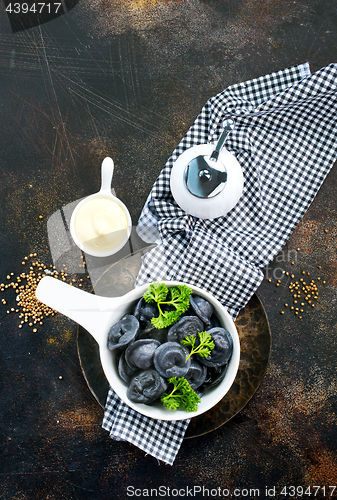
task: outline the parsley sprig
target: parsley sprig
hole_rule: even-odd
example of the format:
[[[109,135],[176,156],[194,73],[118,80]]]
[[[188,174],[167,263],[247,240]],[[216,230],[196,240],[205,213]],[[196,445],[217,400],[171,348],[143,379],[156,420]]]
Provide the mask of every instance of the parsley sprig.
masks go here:
[[[199,339],[199,343],[196,347],[195,344],[197,337],[194,335],[187,336],[181,340],[181,344],[187,346],[191,346],[191,350],[186,360],[187,361],[193,354],[197,354],[201,357],[207,358],[210,354],[215,345],[209,332],[205,331],[202,332],[198,332]]]
[[[193,390],[187,380],[183,377],[177,378],[178,377],[173,377],[167,380],[169,383],[173,384],[173,388],[170,394],[166,392],[161,396],[161,400],[164,406],[171,410],[175,411],[179,408],[185,409],[185,411],[189,412],[196,411],[201,400],[197,393]]]
[[[143,296],[144,300],[148,303],[155,302],[157,305],[159,313],[158,317],[152,318],[151,322],[157,329],[167,327],[179,320],[181,315],[186,312],[190,305],[189,300],[192,290],[185,285],[177,285],[169,288],[163,283],[156,282],[151,284],[145,292]],[[170,310],[165,310],[166,306],[174,308]]]

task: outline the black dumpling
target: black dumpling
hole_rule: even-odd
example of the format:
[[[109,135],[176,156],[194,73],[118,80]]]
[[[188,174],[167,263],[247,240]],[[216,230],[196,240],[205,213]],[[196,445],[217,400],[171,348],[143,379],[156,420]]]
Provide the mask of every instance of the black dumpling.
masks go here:
[[[123,316],[123,318],[111,327],[108,334],[108,349],[113,350],[118,349],[123,350],[134,340],[135,340],[139,332],[139,321],[133,315],[127,314]]]
[[[153,360],[154,354],[160,343],[158,340],[152,339],[140,339],[130,344],[127,348],[125,352],[125,360],[129,367],[133,369],[140,369],[145,370],[153,366]]]
[[[190,303],[192,308],[197,316],[206,324],[208,324],[212,315],[214,311],[212,304],[211,304],[205,299],[197,295],[191,295],[190,299]]]
[[[159,314],[158,308],[156,304],[154,303],[148,303],[144,300],[143,296],[138,302],[136,306],[134,311],[134,315],[143,326],[145,326],[153,317],[157,317]]]
[[[160,345],[156,350],[154,356],[154,365],[159,374],[166,378],[177,377],[183,377],[187,372],[190,366],[191,358],[187,360],[186,359],[189,355],[189,351],[182,345],[176,342],[167,342]]]
[[[207,373],[207,367],[201,364],[196,360],[192,358],[191,361],[190,367],[188,371],[185,375],[185,377],[189,383],[192,388],[194,390],[201,386],[205,381]]]
[[[209,320],[208,324],[206,329],[209,330],[216,327],[220,327],[222,326],[220,321],[218,317],[213,313]]]
[[[161,343],[163,343],[167,341],[168,328],[164,328],[160,329],[156,328],[151,322],[148,322],[144,329],[143,329],[139,332],[138,339],[145,339],[152,338],[157,340]]]
[[[196,336],[198,332],[203,332],[204,328],[203,322],[196,316],[184,316],[172,326],[170,328],[168,331],[167,338],[168,341],[176,342],[180,342],[182,340],[187,336],[193,335]]]
[[[130,366],[126,363],[125,358],[125,351],[123,351],[120,356],[118,362],[118,372],[123,381],[127,383],[128,384],[130,384],[131,380],[134,376],[139,370],[137,369],[130,368]]]
[[[204,389],[205,388],[211,388],[217,386],[224,379],[227,372],[228,367],[228,363],[225,364],[217,367],[207,367],[207,373],[206,378],[203,384]]]
[[[154,401],[158,399],[168,387],[168,383],[156,370],[152,369],[148,369],[140,372],[133,377],[129,386],[127,390],[127,396],[130,401],[137,403],[150,404]]]
[[[210,334],[215,345],[210,354],[207,358],[205,358],[198,356],[197,357],[200,362],[206,366],[211,367],[216,367],[221,366],[227,363],[232,355],[233,347],[233,341],[231,335],[224,328],[216,327],[208,330],[209,335]],[[198,342],[197,339],[196,346]]]

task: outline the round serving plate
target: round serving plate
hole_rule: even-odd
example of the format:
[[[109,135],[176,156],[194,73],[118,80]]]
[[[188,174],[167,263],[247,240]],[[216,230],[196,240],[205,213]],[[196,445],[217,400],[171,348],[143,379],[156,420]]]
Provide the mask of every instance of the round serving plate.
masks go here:
[[[192,418],[184,437],[189,438],[200,436],[216,429],[227,422],[241,411],[255,393],[265,374],[269,358],[271,346],[271,338],[269,325],[266,313],[259,299],[255,293],[249,302],[236,319],[235,324],[239,334],[241,351],[239,369],[232,387],[223,399],[211,409],[201,415]],[[79,325],[77,337],[77,349],[83,375],[91,392],[99,404],[104,407],[109,388],[108,382],[105,376],[101,365],[98,345],[91,335]],[[140,268],[143,251],[128,256],[113,264],[104,272],[94,285],[94,290],[96,294],[112,297],[122,295],[133,289],[134,283]]]

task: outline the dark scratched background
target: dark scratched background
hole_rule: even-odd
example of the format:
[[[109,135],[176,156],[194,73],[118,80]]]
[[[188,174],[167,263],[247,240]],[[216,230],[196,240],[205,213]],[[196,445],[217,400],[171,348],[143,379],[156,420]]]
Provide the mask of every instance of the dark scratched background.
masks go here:
[[[158,173],[207,100],[227,86],[307,61],[314,71],[337,59],[337,0],[81,0],[77,2],[62,2],[62,15],[35,25],[23,16],[14,18],[6,14],[5,3],[0,3],[0,166],[1,170],[0,281],[5,284],[8,273],[21,273],[23,257],[33,252],[48,265],[53,263],[49,245],[47,220],[65,205],[100,189],[100,163],[107,154],[115,160],[114,189],[128,207],[135,223]],[[128,484],[140,488],[203,486],[207,488],[260,488],[262,498],[266,486],[280,489],[285,485],[326,486],[326,498],[330,495],[329,485],[337,485],[337,415],[336,338],[337,331],[336,266],[337,172],[334,168],[281,254],[269,270],[271,277],[278,267],[299,277],[302,270],[324,279],[316,309],[306,311],[301,321],[288,311],[280,316],[284,303],[291,301],[285,277],[279,287],[265,279],[258,292],[268,316],[272,338],[270,363],[260,388],[244,409],[227,424],[206,435],[184,441],[173,466],[166,466],[129,444],[112,441],[101,428],[102,410],[87,388],[78,359],[76,345],[77,326],[62,315],[49,318],[35,334],[30,327],[18,328],[18,315],[5,313],[15,299],[8,289],[1,294],[9,304],[0,306],[0,499],[13,500],[125,499]],[[325,498],[322,487],[315,498]]]

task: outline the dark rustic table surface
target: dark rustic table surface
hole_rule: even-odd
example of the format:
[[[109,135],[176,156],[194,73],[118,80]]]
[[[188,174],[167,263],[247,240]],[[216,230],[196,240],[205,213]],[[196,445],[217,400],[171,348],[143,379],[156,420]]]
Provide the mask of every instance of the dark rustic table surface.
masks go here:
[[[184,440],[173,466],[164,465],[128,443],[112,441],[101,427],[103,410],[89,390],[80,365],[77,350],[77,325],[62,315],[46,317],[41,324],[21,324],[15,291],[9,284],[17,281],[37,261],[47,266],[60,265],[63,257],[73,263],[61,234],[55,231],[55,221],[61,220],[60,228],[71,203],[100,189],[100,163],[106,155],[115,160],[114,190],[128,207],[136,223],[149,191],[167,158],[193,122],[206,100],[229,85],[308,61],[314,71],[337,59],[337,5],[335,0],[113,0],[84,0],[45,4],[40,21],[20,3],[16,7],[8,1],[0,3],[0,83],[1,247],[0,280],[2,284],[0,360],[0,499],[13,500],[52,500],[165,497],[310,498],[337,498],[337,390],[336,357],[337,327],[336,275],[337,170],[332,169],[312,205],[281,252],[266,271],[266,278],[257,292],[267,314],[273,343],[267,371],[256,394],[234,418],[213,432]],[[317,283],[318,295],[313,308],[306,302],[301,320],[290,308],[293,300],[288,283],[304,277]],[[67,280],[90,290],[93,282],[82,269],[69,266]],[[98,278],[103,269],[97,268],[91,277]]]

